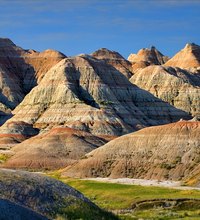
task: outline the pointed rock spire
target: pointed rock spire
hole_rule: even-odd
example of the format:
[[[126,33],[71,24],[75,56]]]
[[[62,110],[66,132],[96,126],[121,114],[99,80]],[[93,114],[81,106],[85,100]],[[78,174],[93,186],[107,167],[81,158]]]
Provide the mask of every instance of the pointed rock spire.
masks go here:
[[[177,67],[187,69],[193,68],[197,68],[200,67],[200,46],[196,44],[192,43],[188,43],[183,49],[176,54],[167,62],[164,64],[167,66]]]

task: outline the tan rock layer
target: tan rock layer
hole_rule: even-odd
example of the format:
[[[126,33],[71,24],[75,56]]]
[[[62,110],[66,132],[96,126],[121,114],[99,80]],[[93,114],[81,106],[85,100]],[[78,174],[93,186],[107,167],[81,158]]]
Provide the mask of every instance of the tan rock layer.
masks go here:
[[[199,164],[200,146],[199,134],[200,132],[200,122],[193,122],[182,121],[172,124],[147,128],[141,130],[118,138],[97,149],[86,155],[86,159],[83,159],[74,165],[68,167],[62,175],[73,177],[110,177],[114,178],[127,177],[136,178],[155,179],[162,180],[166,179],[175,180],[180,180],[184,179],[194,171]]]
[[[164,64],[167,66],[177,67],[187,69],[193,68],[197,68],[200,67],[200,46],[193,43],[191,44],[186,44],[186,46],[167,62]]]
[[[141,62],[145,62],[149,65],[153,64],[156,65],[161,65],[165,63],[169,58],[165,56],[153,46],[150,49],[146,48],[139,50],[137,54],[130,54],[128,58],[129,61],[134,64],[143,61]]]

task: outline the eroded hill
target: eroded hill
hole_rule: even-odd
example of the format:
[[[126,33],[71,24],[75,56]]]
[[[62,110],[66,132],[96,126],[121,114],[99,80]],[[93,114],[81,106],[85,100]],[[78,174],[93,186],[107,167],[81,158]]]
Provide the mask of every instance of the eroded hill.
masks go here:
[[[62,175],[77,177],[110,177],[114,178],[127,177],[134,178],[155,179],[162,180],[166,179],[175,180],[183,180],[194,173],[199,169],[200,149],[200,141],[199,137],[200,131],[200,122],[196,121],[179,121],[179,122],[166,125],[149,127],[133,133],[125,135],[113,140],[101,147],[87,154],[85,159],[80,160],[79,162],[67,168]]]

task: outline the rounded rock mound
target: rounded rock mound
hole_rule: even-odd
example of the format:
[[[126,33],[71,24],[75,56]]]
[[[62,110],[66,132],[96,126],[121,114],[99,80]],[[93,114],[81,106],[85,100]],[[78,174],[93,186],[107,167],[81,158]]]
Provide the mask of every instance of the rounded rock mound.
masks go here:
[[[117,219],[115,216],[102,210],[88,199],[82,194],[71,187],[61,182],[56,180],[37,173],[33,173],[21,171],[17,171],[4,169],[0,169],[0,199],[8,200],[16,204],[32,210],[50,219],[95,219],[99,220],[104,219]]]
[[[59,126],[59,127],[53,128],[49,131],[39,135],[33,137],[13,147],[11,151],[13,156],[7,160],[3,167],[12,168],[28,169],[41,170],[46,170],[59,169],[67,166],[73,163],[82,157],[86,154],[100,146],[104,145],[107,141],[104,139],[87,132],[78,130],[72,128]]]

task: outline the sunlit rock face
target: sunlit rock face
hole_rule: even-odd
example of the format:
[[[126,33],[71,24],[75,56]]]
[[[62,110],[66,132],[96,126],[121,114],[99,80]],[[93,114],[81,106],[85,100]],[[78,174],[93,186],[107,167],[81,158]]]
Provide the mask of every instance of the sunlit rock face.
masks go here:
[[[182,111],[178,110],[166,103],[156,98],[148,92],[141,89],[129,82],[128,79],[115,68],[101,60],[98,60],[90,56],[83,55],[73,58],[67,58],[61,61],[47,72],[41,81],[24,99],[13,112],[14,116],[11,120],[22,120],[33,125],[39,129],[54,125],[64,124],[69,127],[89,132],[96,135],[121,135],[141,128],[145,126],[168,123],[172,121],[176,121],[182,117],[188,117],[188,115]]]
[[[143,69],[136,72],[130,79],[131,82],[139,87],[144,89],[148,91],[157,97],[173,105],[177,108],[185,111],[194,116],[200,116],[200,76],[191,72],[187,70],[181,69],[177,67],[157,66],[149,66]]]
[[[46,170],[53,170],[61,168],[72,164],[82,157],[87,153],[108,142],[104,138],[92,135],[90,133],[61,126],[59,127],[53,128],[49,131],[35,136],[13,147],[11,152],[13,156],[4,163],[2,167],[13,168],[29,169]]]
[[[167,62],[164,64],[167,66],[177,67],[185,69],[189,69],[194,71],[196,67],[197,68],[200,68],[200,46],[193,43],[187,43],[186,46]]]
[[[50,169],[59,168],[71,164],[96,148],[103,145],[108,141],[119,136],[150,126],[165,124],[178,121],[182,118],[187,119],[191,118],[190,114],[198,116],[199,109],[197,88],[199,85],[198,74],[193,74],[185,70],[163,66],[167,58],[155,48],[141,50],[135,57],[132,63],[123,58],[119,53],[103,48],[96,51],[90,55],[83,54],[73,57],[67,57],[61,53],[53,50],[39,52],[32,50],[25,50],[17,46],[8,39],[0,39],[0,79],[2,91],[0,95],[0,123],[4,125],[0,126],[0,152],[11,157],[2,166],[23,168]],[[138,70],[134,71],[133,65],[138,65]]]
[[[169,59],[169,57],[165,56],[153,46],[150,49],[146,48],[139,50],[137,54],[130,54],[128,58],[128,59],[132,64],[132,71],[134,74],[138,70],[142,69],[150,65],[161,65],[168,61]]]
[[[106,177],[119,178],[123,177],[138,178],[163,180],[167,179],[174,180],[182,180],[186,179],[194,173],[199,171],[199,158],[200,148],[199,150],[200,142],[199,138],[200,128],[200,121],[180,121],[178,122],[160,126],[155,126],[142,129],[141,130],[115,139],[86,155],[85,158],[72,166],[67,168],[63,172],[63,176],[78,177]]]

